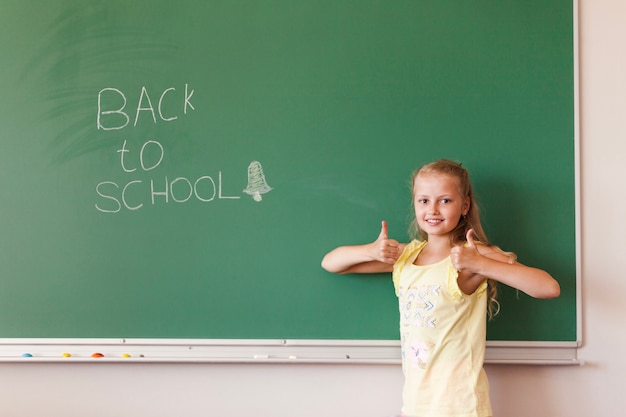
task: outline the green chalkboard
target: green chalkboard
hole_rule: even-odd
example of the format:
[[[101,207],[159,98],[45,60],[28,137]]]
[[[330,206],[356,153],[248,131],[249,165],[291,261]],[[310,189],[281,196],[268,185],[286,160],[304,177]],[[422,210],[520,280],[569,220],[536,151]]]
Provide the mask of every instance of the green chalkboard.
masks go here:
[[[63,1],[4,0],[0,17],[0,199],[0,338],[358,339],[397,339],[397,307],[390,276],[337,276],[324,272],[319,264],[325,252],[340,244],[369,242],[377,237],[381,219],[389,221],[391,236],[405,241],[411,214],[409,180],[414,168],[440,157],[461,160],[471,171],[490,240],[518,254],[520,261],[548,269],[562,284],[562,297],[547,302],[501,288],[502,314],[488,326],[490,340],[578,341],[576,301],[576,165],[573,1],[569,0],[391,1],[208,0],[204,2],[147,0]]]

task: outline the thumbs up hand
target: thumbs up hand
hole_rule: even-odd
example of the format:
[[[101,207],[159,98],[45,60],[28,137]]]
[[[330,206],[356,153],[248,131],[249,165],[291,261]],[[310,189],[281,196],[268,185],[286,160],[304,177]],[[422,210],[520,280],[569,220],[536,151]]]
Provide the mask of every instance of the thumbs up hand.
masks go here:
[[[482,256],[479,252],[473,239],[473,229],[469,229],[466,235],[467,244],[455,246],[451,249],[451,260],[454,268],[459,272],[464,271],[475,273],[478,273],[477,269]]]
[[[374,259],[387,264],[394,264],[400,255],[401,253],[399,242],[388,237],[388,226],[387,222],[383,220],[381,226],[381,230],[377,239],[371,245],[372,256]]]

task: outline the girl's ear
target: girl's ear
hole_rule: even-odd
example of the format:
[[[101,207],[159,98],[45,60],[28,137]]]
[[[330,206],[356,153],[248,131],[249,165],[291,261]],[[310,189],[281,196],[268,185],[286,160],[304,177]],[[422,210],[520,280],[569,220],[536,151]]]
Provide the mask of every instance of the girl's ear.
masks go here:
[[[465,203],[463,209],[463,214],[465,217],[468,213],[471,205],[471,201],[470,197],[466,197]]]

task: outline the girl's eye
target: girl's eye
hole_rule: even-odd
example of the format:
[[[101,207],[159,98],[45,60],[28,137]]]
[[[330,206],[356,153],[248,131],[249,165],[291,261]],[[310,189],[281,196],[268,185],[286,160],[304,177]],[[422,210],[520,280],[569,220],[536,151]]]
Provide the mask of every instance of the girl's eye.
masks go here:
[[[427,200],[425,199],[419,199],[417,200],[419,204],[426,204],[427,202]]]
[[[440,201],[444,204],[446,204],[452,202],[450,201],[452,200],[448,199],[445,198]]]

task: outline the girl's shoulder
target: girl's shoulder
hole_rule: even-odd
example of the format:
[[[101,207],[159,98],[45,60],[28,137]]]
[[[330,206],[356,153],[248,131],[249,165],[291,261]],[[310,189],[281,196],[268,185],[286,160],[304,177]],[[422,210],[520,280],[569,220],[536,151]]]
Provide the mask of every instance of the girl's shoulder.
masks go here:
[[[404,267],[414,259],[416,255],[421,251],[426,244],[426,241],[413,240],[404,246],[404,249],[399,257],[396,261],[393,267],[392,278],[397,295],[399,288],[400,276]]]
[[[415,239],[405,245],[404,249],[398,260],[399,261],[404,257],[409,257],[414,254],[422,250],[426,244],[428,242]]]
[[[405,264],[413,258],[423,249],[427,242],[418,240],[413,240],[404,246],[404,248],[402,252],[396,261],[394,265],[394,274],[400,271]]]

